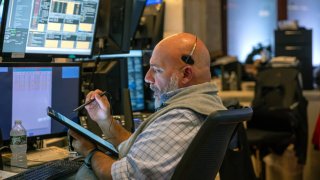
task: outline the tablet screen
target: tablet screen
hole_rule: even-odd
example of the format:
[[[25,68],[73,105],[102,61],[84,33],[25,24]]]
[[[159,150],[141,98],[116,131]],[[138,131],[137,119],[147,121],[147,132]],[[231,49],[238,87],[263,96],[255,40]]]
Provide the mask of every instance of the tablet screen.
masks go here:
[[[76,123],[69,119],[63,115],[54,110],[50,107],[48,107],[47,112],[48,115],[59,122],[70,128],[80,134],[88,138],[93,142],[96,143],[107,150],[111,153],[118,156],[118,152],[114,146],[109,142],[105,140],[88,130]]]

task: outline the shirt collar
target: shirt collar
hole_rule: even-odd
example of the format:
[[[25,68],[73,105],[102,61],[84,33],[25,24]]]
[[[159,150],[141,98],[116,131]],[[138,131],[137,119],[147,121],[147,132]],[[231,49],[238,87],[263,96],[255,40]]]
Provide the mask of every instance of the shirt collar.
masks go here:
[[[183,90],[185,88],[181,88],[171,91],[165,93],[160,96],[160,100],[161,104],[160,108],[165,105],[165,102],[169,99]]]

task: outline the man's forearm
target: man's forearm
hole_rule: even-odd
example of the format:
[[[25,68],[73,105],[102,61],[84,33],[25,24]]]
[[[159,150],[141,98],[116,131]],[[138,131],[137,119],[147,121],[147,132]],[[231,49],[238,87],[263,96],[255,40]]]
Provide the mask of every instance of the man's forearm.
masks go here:
[[[95,174],[98,178],[99,179],[112,179],[111,172],[111,167],[112,165],[116,160],[110,157],[102,152],[98,151],[92,156],[91,163],[92,168]]]

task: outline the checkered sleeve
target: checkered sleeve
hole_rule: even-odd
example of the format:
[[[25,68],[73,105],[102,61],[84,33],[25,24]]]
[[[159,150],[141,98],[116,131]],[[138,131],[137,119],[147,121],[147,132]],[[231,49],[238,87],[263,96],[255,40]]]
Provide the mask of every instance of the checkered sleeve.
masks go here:
[[[112,165],[112,175],[113,179],[170,179],[176,166],[195,135],[198,131],[204,119],[202,115],[197,114],[190,110],[186,109],[174,109],[158,118],[143,131],[137,138],[126,157],[123,158]]]

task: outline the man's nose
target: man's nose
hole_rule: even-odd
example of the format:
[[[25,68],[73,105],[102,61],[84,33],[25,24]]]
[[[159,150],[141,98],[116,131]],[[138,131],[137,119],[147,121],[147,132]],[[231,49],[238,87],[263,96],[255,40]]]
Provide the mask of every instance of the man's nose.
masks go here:
[[[150,70],[151,69],[149,69],[146,74],[145,77],[145,79],[144,79],[146,83],[153,84],[154,83],[154,79]]]

